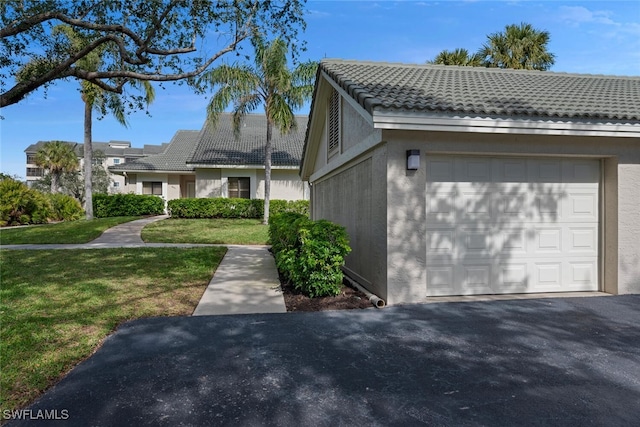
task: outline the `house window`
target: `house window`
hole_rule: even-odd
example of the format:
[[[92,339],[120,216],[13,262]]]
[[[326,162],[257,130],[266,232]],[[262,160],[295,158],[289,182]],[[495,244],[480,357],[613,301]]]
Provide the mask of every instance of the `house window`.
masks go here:
[[[36,155],[34,154],[27,154],[27,159],[26,163],[29,164],[35,164],[36,162]]]
[[[114,165],[116,164],[120,164],[120,159],[118,158],[114,158],[113,161]]]
[[[339,152],[341,136],[340,122],[341,112],[340,110],[341,102],[339,93],[334,89],[329,100],[328,115],[328,158]]]
[[[26,173],[28,177],[40,177],[44,176],[44,169],[40,168],[27,168]]]
[[[143,194],[152,195],[157,195],[162,196],[162,182],[143,182]]]
[[[113,187],[119,187],[120,185],[120,183],[116,181],[113,182]]]
[[[241,198],[250,199],[250,178],[246,177],[228,177],[228,198]]]

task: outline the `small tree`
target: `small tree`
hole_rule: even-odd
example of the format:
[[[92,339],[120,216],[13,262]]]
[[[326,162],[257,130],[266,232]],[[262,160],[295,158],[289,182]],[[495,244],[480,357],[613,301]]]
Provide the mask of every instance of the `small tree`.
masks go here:
[[[60,178],[63,173],[76,171],[79,164],[78,159],[74,150],[74,145],[60,141],[48,141],[36,153],[35,160],[35,164],[47,171],[51,179],[50,189],[51,193],[57,193],[60,187]]]
[[[311,97],[313,90],[313,83],[318,63],[310,61],[299,65],[291,71],[287,65],[287,57],[288,47],[284,40],[277,38],[267,45],[261,35],[255,34],[251,40],[255,52],[254,65],[223,65],[202,76],[204,81],[219,88],[212,98],[207,108],[208,120],[215,126],[220,113],[226,109],[229,104],[233,104],[233,126],[235,133],[239,136],[241,123],[244,116],[262,105],[266,114],[267,126],[264,149],[265,183],[264,210],[263,222],[267,225],[269,218],[269,211],[271,172],[272,136],[274,126],[278,127],[281,133],[286,133],[297,127],[293,110],[301,107]]]

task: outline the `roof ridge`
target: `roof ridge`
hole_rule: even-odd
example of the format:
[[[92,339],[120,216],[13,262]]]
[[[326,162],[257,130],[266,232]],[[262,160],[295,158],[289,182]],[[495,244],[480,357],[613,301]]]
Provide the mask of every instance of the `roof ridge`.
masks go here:
[[[596,77],[622,79],[630,79],[634,80],[640,77],[640,76],[625,75],[581,73],[548,70],[546,71],[536,70],[514,69],[487,67],[466,66],[420,63],[411,63],[364,60],[348,60],[335,58],[323,58],[319,64],[328,63],[355,65],[390,66],[394,67],[411,68],[440,69],[458,70],[472,72],[507,73],[535,74],[542,75],[551,75],[590,78]]]

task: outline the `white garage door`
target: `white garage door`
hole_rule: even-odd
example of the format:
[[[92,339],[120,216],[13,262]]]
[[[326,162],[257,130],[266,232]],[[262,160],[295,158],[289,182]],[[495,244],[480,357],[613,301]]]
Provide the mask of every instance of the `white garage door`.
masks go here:
[[[581,291],[598,291],[598,237],[599,161],[587,159],[464,157],[443,156],[427,156],[427,216],[427,296]]]

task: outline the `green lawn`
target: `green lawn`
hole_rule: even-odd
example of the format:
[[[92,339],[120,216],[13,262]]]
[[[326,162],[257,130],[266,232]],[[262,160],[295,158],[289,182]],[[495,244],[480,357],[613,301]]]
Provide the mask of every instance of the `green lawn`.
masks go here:
[[[149,224],[142,230],[142,239],[149,243],[198,243],[221,244],[268,244],[268,226],[262,224],[260,220],[250,219],[167,219]]]
[[[116,225],[142,218],[140,217],[114,217],[112,218],[102,218],[89,221],[83,220],[16,228],[12,227],[4,227],[0,229],[0,245],[21,244],[76,244],[87,243],[97,238],[107,229]]]
[[[0,410],[16,409],[30,402],[79,362],[91,355],[105,337],[124,321],[141,317],[158,316],[191,315],[226,250],[222,247],[162,248],[18,251],[0,250],[0,275],[2,282],[0,293],[0,403]]]

